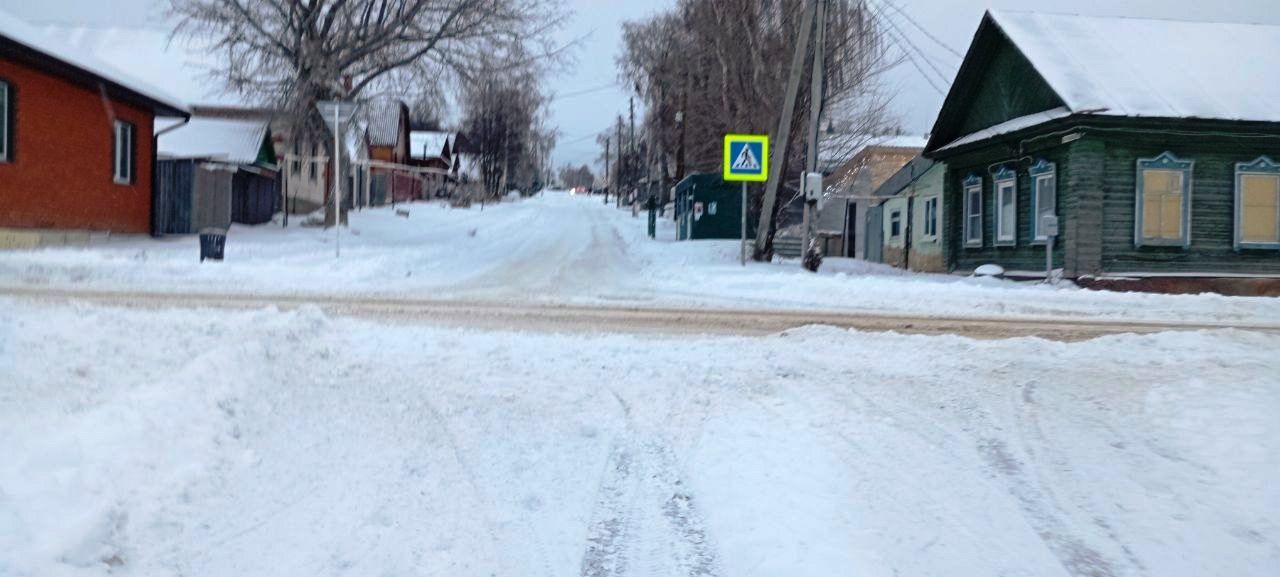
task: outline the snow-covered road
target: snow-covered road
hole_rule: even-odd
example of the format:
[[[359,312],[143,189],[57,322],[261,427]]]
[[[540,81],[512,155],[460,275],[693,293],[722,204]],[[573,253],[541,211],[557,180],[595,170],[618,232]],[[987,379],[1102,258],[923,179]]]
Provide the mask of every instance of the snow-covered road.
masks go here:
[[[1280,324],[1280,299],[1108,293],[941,275],[908,274],[886,267],[831,258],[822,275],[804,273],[795,263],[738,265],[735,241],[675,243],[670,222],[663,220],[658,240],[647,239],[644,219],[604,205],[598,197],[572,197],[558,192],[525,201],[457,211],[440,204],[403,205],[412,215],[406,220],[387,208],[352,215],[353,228],[344,234],[342,258],[335,258],[332,231],[269,226],[233,228],[228,240],[226,263],[200,265],[194,238],[116,240],[94,248],[0,252],[0,288],[55,288],[209,294],[390,296],[424,299],[669,308],[826,311],[955,316],[1021,316],[1269,324]]]
[[[486,332],[332,319],[315,310],[226,312],[133,310],[25,305],[9,301],[0,312],[0,576],[29,577],[125,575],[624,576],[881,575],[1263,577],[1280,565],[1280,381],[1275,360],[1280,337],[1233,331],[1107,337],[1073,345],[1030,339],[992,341],[803,329],[766,337],[682,337]]]
[[[199,265],[193,239],[115,240],[98,247],[0,253],[0,577],[200,576],[683,577],[827,576],[1158,577],[1273,577],[1280,560],[1280,334],[1221,327],[1280,325],[1280,299],[1118,294],[899,272],[835,260],[824,274],[810,275],[787,263],[737,266],[733,242],[674,243],[665,222],[657,241],[644,236],[644,222],[589,198],[550,196],[467,211],[412,204],[408,220],[383,209],[357,214],[337,260],[330,233],[313,229],[239,228],[232,230],[226,263]],[[1069,341],[1122,330],[1209,329],[1058,342],[1033,338],[990,340],[791,326],[825,320],[845,326],[935,333],[962,326],[981,336],[1047,334]]]

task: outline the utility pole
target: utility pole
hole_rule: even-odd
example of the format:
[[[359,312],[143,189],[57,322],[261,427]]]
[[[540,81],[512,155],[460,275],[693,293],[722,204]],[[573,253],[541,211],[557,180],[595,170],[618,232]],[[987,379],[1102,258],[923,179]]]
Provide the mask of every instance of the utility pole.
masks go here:
[[[634,158],[638,155],[636,154],[635,131],[634,96],[629,99],[629,123],[630,127],[629,132],[629,155]],[[634,189],[637,174],[628,174],[630,182],[630,187]],[[636,201],[633,197],[632,202]],[[640,171],[634,171],[638,173]]]
[[[624,185],[624,181],[626,177],[628,160],[627,155],[623,153],[622,123],[620,116],[616,127],[618,147],[618,166],[616,178],[618,182],[618,188],[615,192],[615,199],[619,208],[621,205],[622,189]]]
[[[823,98],[825,67],[825,56],[826,0],[815,0],[817,4],[815,21],[816,35],[811,75],[811,105],[809,123],[807,161],[807,172],[814,173],[818,172],[819,152],[819,137]],[[804,236],[802,247],[807,252],[813,240],[813,225],[816,220],[816,198],[811,202],[807,199],[811,196],[807,193],[804,208],[803,228]],[[806,178],[801,182],[807,182]]]
[[[611,185],[610,174],[610,153],[611,139],[606,136],[605,159],[605,168],[606,172],[604,181],[605,187],[605,197],[604,201],[607,206],[609,194],[609,189]]]
[[[755,251],[757,258],[762,257],[773,226],[774,211],[780,182],[784,175],[783,169],[787,158],[792,120],[802,75],[802,67],[816,13],[816,4],[814,0],[806,0],[805,15],[800,28],[800,37],[793,54],[782,114],[777,133],[777,150],[774,154],[775,161],[770,163],[770,173],[759,219]]]

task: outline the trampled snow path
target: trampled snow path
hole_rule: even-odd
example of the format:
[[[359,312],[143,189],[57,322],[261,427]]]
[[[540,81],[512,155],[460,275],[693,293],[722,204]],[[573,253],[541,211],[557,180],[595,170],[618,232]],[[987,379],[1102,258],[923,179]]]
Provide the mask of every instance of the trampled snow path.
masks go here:
[[[1265,577],[1280,563],[1280,372],[1274,359],[1280,337],[1236,331],[1117,336],[1070,344],[1031,339],[981,341],[809,328],[766,337],[676,337],[467,331],[329,318],[317,311],[145,311],[0,301],[0,576],[13,577],[200,575],[373,576],[795,575]]]
[[[387,208],[352,214],[352,229],[344,234],[342,259],[334,259],[332,232],[294,227],[285,231],[273,225],[234,228],[228,239],[226,263],[200,265],[194,238],[116,240],[92,248],[0,252],[0,287],[272,295],[346,295],[521,303],[693,308],[867,312],[962,316],[1038,316],[1231,323],[1280,323],[1280,299],[1118,294],[937,275],[908,274],[885,267],[831,258],[824,274],[810,275],[794,264],[737,264],[737,244],[731,241],[675,243],[670,221],[662,220],[658,241],[647,239],[644,220],[602,204],[600,198],[548,193],[541,198],[457,211],[438,204],[402,205],[412,213],[409,219],[400,218]]]

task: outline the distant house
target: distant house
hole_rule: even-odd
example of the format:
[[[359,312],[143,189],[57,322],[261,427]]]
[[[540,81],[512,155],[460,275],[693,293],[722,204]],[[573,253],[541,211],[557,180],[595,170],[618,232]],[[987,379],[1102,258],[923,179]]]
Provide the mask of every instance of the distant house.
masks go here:
[[[159,160],[157,168],[156,209],[161,233],[170,234],[194,233],[206,227],[224,228],[234,223],[255,225],[269,222],[281,205],[277,160],[269,124],[264,121],[229,120],[196,117],[187,124],[160,136],[158,140]]]
[[[153,231],[153,128],[155,117],[189,117],[186,106],[179,100],[64,43],[58,42],[10,15],[0,12],[0,238],[0,245],[33,245],[65,241],[86,231],[122,233],[149,233]]]
[[[1245,276],[1280,276],[1280,81],[1280,27],[995,11],[986,13],[934,127],[925,155],[946,163],[944,215],[948,267],[963,272],[989,262],[1030,275],[1045,268],[1045,216],[1060,218],[1054,260],[1068,278],[1122,277],[1132,279]]]
[[[877,259],[867,258],[897,267],[922,272],[947,272],[943,246],[945,221],[942,217],[944,195],[943,190],[945,166],[923,157],[917,157],[892,176],[874,192],[874,197],[885,198],[880,209],[882,224],[880,234],[882,245]]]
[[[411,154],[412,164],[419,167],[439,170],[435,174],[427,174],[425,178],[426,188],[426,194],[431,197],[441,197],[447,195],[447,187],[453,173],[454,156],[453,147],[454,137],[452,133],[436,131],[412,131],[411,136]]]
[[[856,146],[840,145],[841,141],[832,139],[825,148],[832,151],[820,155],[821,163],[830,171],[826,176],[827,198],[814,226],[826,255],[856,258],[867,258],[869,239],[877,240],[880,223],[877,211],[868,210],[878,206],[882,200],[873,195],[876,189],[923,150],[926,140],[916,136],[882,136],[866,139]]]
[[[422,180],[418,175],[394,169],[394,166],[411,166],[410,112],[406,104],[398,102],[365,105],[367,119],[365,133],[367,141],[369,160],[373,162],[368,171],[369,179],[367,192],[362,190],[357,193],[362,205],[380,206],[390,202],[393,197],[414,198],[422,196],[423,185]],[[397,190],[402,192],[393,194]]]

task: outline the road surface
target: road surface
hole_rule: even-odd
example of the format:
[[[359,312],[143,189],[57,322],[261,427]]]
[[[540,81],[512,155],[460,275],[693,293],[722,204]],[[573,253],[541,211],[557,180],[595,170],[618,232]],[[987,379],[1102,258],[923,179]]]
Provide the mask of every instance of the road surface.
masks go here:
[[[860,330],[932,335],[953,334],[987,339],[1032,336],[1061,341],[1075,341],[1111,334],[1236,329],[1280,334],[1280,325],[1259,323],[1152,321],[1144,322],[1080,318],[911,315],[869,312],[648,307],[434,299],[402,297],[361,297],[346,295],[235,295],[219,294],[3,287],[0,295],[44,304],[87,303],[108,306],[155,309],[182,308],[249,309],[275,307],[286,311],[313,306],[330,315],[455,327],[582,332],[632,332],[733,334],[748,335],[769,334],[813,324]]]

